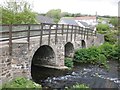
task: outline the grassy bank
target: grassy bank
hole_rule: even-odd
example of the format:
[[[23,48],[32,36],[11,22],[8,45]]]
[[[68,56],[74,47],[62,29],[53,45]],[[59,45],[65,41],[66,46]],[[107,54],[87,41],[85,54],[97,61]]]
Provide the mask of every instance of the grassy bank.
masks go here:
[[[31,88],[29,89],[33,90],[37,89],[42,90],[42,89],[41,85],[37,84],[32,81],[27,79],[27,78],[20,77],[18,78],[17,78],[11,81],[6,83],[2,86],[2,90],[15,90],[20,89],[21,90],[25,90]]]

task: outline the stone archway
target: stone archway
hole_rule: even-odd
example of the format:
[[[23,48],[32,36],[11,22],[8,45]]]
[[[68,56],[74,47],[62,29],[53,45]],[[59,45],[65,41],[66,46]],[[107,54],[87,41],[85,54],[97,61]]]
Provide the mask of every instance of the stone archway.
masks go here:
[[[73,57],[74,53],[74,47],[72,43],[71,42],[67,42],[65,45],[65,57]]]
[[[54,51],[51,47],[47,45],[42,45],[44,46],[39,47],[35,52],[32,59],[31,66],[31,77],[36,83],[40,83],[39,82],[40,77],[42,80],[44,76],[42,75],[44,75],[43,72],[44,70],[46,73],[46,69],[44,68],[45,64],[47,66],[53,66],[57,63],[55,63],[56,61],[54,60],[56,60],[55,56],[55,52]]]
[[[44,45],[39,48],[37,50],[34,54],[32,60],[32,64],[35,65],[39,66],[44,65],[52,65],[52,67],[55,63],[55,53],[51,47],[47,45]]]
[[[81,46],[82,48],[86,48],[86,44],[84,40],[81,40]]]

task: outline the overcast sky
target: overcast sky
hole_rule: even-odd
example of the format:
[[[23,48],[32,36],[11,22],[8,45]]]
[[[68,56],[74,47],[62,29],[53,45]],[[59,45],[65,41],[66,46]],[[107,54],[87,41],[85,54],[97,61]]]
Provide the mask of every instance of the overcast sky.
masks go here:
[[[114,16],[118,16],[118,1],[120,1],[120,0],[24,0],[27,1],[31,4],[32,4],[32,9],[37,12],[42,13],[46,13],[48,10],[53,9],[61,9],[63,13],[64,12],[77,13],[88,14],[95,15],[96,11],[98,15],[107,15]],[[2,0],[0,0],[0,1],[4,1]],[[21,0],[16,0],[19,1]],[[14,0],[10,0],[12,1]]]

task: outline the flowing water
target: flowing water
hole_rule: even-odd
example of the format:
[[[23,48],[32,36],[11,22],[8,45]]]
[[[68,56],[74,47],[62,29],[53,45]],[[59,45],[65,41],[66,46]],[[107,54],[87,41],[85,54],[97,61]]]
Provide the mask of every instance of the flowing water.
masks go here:
[[[104,68],[97,66],[99,65],[82,64],[75,64],[73,69],[71,70],[60,70],[52,69],[41,67],[35,67],[37,66],[32,67],[32,76],[34,81],[40,84],[45,88],[49,88],[48,90],[51,88],[59,88],[64,89],[66,87],[70,87],[75,84],[77,83],[82,84],[84,84],[90,87],[91,88],[116,88],[120,89],[120,74],[118,64],[119,66],[118,62],[114,61],[110,61],[108,62],[109,68],[108,70]]]

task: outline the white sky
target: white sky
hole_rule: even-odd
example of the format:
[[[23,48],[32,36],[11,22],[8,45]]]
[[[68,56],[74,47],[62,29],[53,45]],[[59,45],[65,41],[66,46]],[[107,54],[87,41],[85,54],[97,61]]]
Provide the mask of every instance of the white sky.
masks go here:
[[[120,0],[24,0],[27,1],[32,5],[32,9],[37,12],[40,13],[45,13],[51,9],[61,9],[63,13],[64,12],[77,13],[88,14],[95,15],[95,14],[97,10],[98,15],[107,15],[114,16],[118,16],[118,3]],[[3,2],[3,0],[0,0],[0,2]],[[20,1],[22,0],[18,0],[16,1]],[[13,1],[15,0],[10,0]]]

